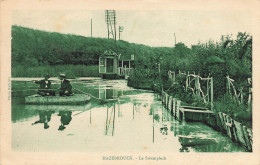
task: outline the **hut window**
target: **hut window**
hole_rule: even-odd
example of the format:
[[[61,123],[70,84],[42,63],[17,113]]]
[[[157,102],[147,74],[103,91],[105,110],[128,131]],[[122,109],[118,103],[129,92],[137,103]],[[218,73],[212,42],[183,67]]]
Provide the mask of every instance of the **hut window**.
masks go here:
[[[104,66],[104,59],[102,58],[100,58],[100,65]]]

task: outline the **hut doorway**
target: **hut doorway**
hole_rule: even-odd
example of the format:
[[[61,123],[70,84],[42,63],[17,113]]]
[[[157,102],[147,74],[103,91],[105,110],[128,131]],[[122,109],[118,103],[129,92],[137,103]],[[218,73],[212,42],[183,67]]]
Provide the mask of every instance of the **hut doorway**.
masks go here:
[[[113,66],[114,59],[112,59],[108,58],[107,61],[107,73],[113,73],[113,68],[114,64]]]

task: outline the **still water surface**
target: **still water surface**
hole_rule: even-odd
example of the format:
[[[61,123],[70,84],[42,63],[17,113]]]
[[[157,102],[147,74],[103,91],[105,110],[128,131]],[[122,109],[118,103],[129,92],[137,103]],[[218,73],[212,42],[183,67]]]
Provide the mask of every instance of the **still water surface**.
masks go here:
[[[33,84],[22,79],[13,79],[12,84],[13,91],[12,106],[12,148],[16,151],[51,151],[74,152],[244,152],[245,150],[237,144],[232,142],[229,138],[201,123],[181,122],[176,121],[166,109],[162,105],[159,96],[151,91],[129,88],[125,80],[104,80],[97,78],[73,79],[72,82],[73,87],[78,88],[85,92],[91,93],[95,97],[103,99],[115,99],[117,100],[104,104],[97,101],[93,98],[87,105],[64,106],[59,106],[25,105],[23,102],[25,96],[31,94],[24,92],[20,95],[14,90],[18,87],[24,86],[27,88],[37,88],[37,85]],[[53,84],[58,86],[60,82],[54,79]],[[41,121],[45,120],[46,125]],[[64,127],[60,127],[63,122]]]

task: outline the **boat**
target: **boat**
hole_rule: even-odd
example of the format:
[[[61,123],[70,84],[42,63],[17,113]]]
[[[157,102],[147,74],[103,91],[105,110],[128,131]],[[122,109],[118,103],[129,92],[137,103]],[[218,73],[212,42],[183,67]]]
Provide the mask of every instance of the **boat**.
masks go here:
[[[217,143],[216,139],[212,138],[208,138],[194,137],[182,136],[178,136],[178,139],[182,146],[188,147],[195,146],[206,145],[215,144]]]
[[[73,105],[84,104],[90,101],[91,97],[89,95],[81,94],[75,94],[71,96],[41,96],[37,94],[29,96],[28,95],[25,99],[25,103],[28,104],[46,105]]]
[[[25,105],[25,109],[27,110],[34,111],[56,111],[54,112],[63,111],[87,111],[94,107],[95,107],[99,106],[94,103],[94,104],[91,102],[85,105],[35,105],[31,104]]]

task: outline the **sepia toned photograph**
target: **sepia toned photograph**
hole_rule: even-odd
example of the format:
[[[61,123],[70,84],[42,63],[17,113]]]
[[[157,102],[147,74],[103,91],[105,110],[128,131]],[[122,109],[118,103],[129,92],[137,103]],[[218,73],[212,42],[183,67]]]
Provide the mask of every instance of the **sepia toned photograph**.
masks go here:
[[[12,153],[80,153],[84,154],[95,153],[102,153],[97,159],[103,164],[134,162],[146,164],[150,162],[155,163],[165,163],[170,159],[169,154],[197,154],[201,153],[230,154],[251,154],[256,153],[255,139],[253,118],[254,114],[253,65],[254,23],[254,14],[248,10],[223,10],[140,9],[104,8],[95,9],[64,9],[60,8],[39,10],[29,9],[18,9],[10,11],[10,76],[8,76],[8,88],[9,92],[7,98],[10,102],[10,149]]]

